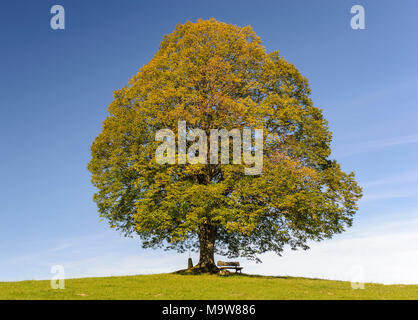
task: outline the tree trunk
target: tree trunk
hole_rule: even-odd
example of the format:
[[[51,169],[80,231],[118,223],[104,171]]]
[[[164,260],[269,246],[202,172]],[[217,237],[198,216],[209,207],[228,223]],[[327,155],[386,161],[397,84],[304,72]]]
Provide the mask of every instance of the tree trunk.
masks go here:
[[[215,225],[206,224],[202,224],[199,228],[200,257],[198,265],[195,268],[201,269],[202,273],[203,272],[217,273],[219,270],[216,265],[214,259],[214,255],[216,236],[217,229]]]

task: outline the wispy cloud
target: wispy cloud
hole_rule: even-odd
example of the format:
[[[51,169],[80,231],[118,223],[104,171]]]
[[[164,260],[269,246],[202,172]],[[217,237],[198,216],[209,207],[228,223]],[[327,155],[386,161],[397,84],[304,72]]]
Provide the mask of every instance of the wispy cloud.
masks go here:
[[[413,197],[418,195],[418,170],[410,170],[412,171],[403,172],[390,176],[384,177],[386,178],[376,179],[368,182],[360,183],[364,189],[364,195],[361,201],[371,201],[392,199]]]
[[[404,188],[393,190],[385,190],[379,191],[369,192],[366,190],[363,197],[360,201],[364,202],[367,201],[388,200],[391,199],[407,198],[411,197],[416,196],[418,195],[418,189],[417,187],[413,188],[404,187]]]
[[[13,264],[20,264],[24,263],[29,262],[39,257],[44,257],[42,256],[53,254],[55,253],[69,248],[72,247],[72,244],[68,243],[67,244],[63,244],[35,252],[16,256],[14,256],[6,261],[4,261],[4,263]]]
[[[394,175],[380,179],[378,179],[371,181],[363,183],[362,186],[367,188],[384,186],[401,184],[418,181],[418,170],[411,170],[413,171],[404,172]]]
[[[106,233],[98,233],[100,234],[86,235],[82,236],[70,237],[62,239],[56,239],[53,245],[48,244],[48,242],[43,244],[39,244],[39,246],[43,246],[43,248],[34,252],[26,252],[14,255],[3,261],[3,263],[8,264],[19,264],[28,262],[37,258],[44,258],[49,256],[53,256],[59,253],[65,252],[69,252],[69,249],[72,248],[76,251],[82,248],[87,244],[90,246],[94,243],[101,241],[106,238]]]
[[[408,96],[411,90],[415,91],[418,83],[418,77],[411,77],[399,82],[389,84],[378,89],[367,93],[363,95],[355,97],[346,101],[343,105],[347,107],[362,107],[366,105],[375,105],[380,101],[393,97],[400,96]]]
[[[418,134],[414,135],[411,135],[395,137],[387,138],[386,139],[374,140],[359,144],[364,148],[373,149],[375,149],[386,148],[401,145],[418,143]]]
[[[394,137],[387,138],[367,141],[365,142],[353,143],[342,146],[337,147],[334,153],[338,158],[345,157],[361,153],[373,152],[384,149],[398,146],[414,144],[418,144],[418,134],[414,135],[410,135]]]

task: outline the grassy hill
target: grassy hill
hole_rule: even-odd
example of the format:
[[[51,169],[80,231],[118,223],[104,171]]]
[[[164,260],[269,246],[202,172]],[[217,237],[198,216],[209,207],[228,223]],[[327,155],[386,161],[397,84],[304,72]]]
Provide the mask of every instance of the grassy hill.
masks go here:
[[[418,285],[397,285],[365,284],[365,290],[353,290],[349,282],[301,278],[240,275],[221,276],[215,275],[189,275],[167,274],[157,274],[153,275],[146,275],[115,277],[68,279],[64,282],[66,287],[63,291],[50,289],[50,281],[0,282],[0,299],[418,299]]]

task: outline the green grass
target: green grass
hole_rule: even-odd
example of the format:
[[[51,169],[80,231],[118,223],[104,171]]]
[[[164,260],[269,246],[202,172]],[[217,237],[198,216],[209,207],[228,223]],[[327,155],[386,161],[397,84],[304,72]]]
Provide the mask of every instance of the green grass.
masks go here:
[[[154,274],[156,275],[146,275],[115,277],[68,279],[65,283],[66,288],[62,290],[52,290],[49,281],[0,282],[0,299],[147,299],[283,299],[418,299],[418,285],[397,285],[365,284],[365,290],[353,290],[349,282],[286,277],[276,277],[241,275],[231,275],[227,276],[211,275]]]

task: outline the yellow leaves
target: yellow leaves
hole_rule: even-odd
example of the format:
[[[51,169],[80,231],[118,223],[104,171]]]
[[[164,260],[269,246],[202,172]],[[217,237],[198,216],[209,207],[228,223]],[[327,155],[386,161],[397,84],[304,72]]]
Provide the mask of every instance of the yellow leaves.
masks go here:
[[[235,250],[255,234],[279,251],[284,242],[291,242],[293,246],[302,246],[308,237],[329,235],[342,229],[339,221],[350,222],[361,192],[352,175],[346,175],[337,164],[328,160],[331,135],[321,110],[313,106],[307,79],[302,76],[294,65],[279,56],[278,52],[267,53],[250,26],[240,27],[216,21],[199,19],[196,23],[189,22],[177,26],[171,34],[165,36],[157,53],[129,82],[127,86],[114,92],[114,100],[109,106],[110,116],[105,120],[101,133],[92,144],[92,159],[89,165],[94,185],[99,189],[94,198],[98,205],[101,216],[108,219],[113,227],[129,232],[135,231],[153,244],[161,244],[166,240],[174,244],[182,241],[195,232],[203,222],[217,225],[224,238],[235,237],[232,245]],[[203,129],[208,136],[210,129],[264,128],[264,163],[263,174],[259,176],[245,176],[241,165],[162,165],[155,162],[155,132],[160,129],[170,129],[177,135],[178,120],[186,121],[190,127]]]

